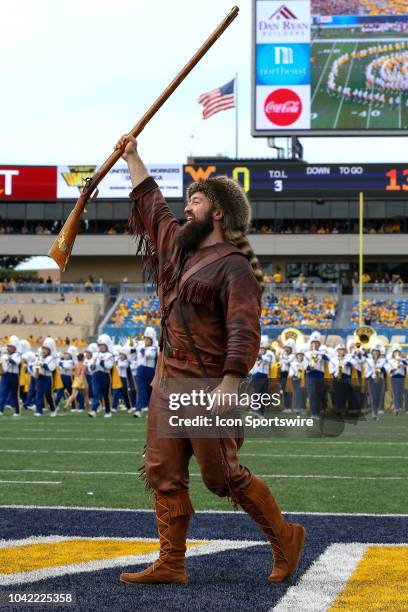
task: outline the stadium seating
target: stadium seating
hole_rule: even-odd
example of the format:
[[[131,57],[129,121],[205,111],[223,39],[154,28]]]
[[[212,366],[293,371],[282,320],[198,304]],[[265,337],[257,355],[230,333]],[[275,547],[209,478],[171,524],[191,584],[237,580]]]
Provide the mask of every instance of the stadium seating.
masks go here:
[[[329,328],[336,314],[337,298],[333,296],[316,297],[312,295],[307,297],[299,293],[288,293],[264,298],[261,319],[262,327],[278,326],[276,327],[295,325],[325,329]],[[123,297],[109,321],[105,325],[110,328],[133,329],[136,334],[142,333],[145,326],[150,325],[157,327],[160,325],[160,311],[159,302],[157,297],[144,296],[140,298],[127,298]]]
[[[379,324],[383,327],[398,328],[408,328],[408,300],[376,299],[363,300],[363,319],[366,324],[374,325]],[[356,300],[353,306],[352,323],[358,323],[359,317],[359,308],[358,303]]]
[[[65,296],[65,301],[61,303],[59,294],[20,293],[4,293],[0,297],[0,338],[15,334],[20,337],[45,337],[50,334],[54,337],[68,337],[84,340],[95,334],[97,324],[105,309],[106,299],[103,293],[96,294],[87,293]],[[70,324],[66,320],[68,312],[72,320]]]

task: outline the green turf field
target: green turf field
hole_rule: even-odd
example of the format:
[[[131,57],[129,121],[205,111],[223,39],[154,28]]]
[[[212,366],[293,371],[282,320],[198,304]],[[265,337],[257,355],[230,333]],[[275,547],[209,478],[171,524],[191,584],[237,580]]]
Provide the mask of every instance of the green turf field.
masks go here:
[[[359,102],[335,95],[330,96],[327,91],[327,82],[329,73],[334,61],[346,53],[351,53],[373,46],[373,41],[361,41],[353,40],[349,42],[344,41],[314,42],[311,49],[312,60],[312,129],[349,129],[353,130],[382,129],[408,129],[408,108],[406,104],[408,97],[408,91],[401,95],[400,104],[391,106],[387,103],[383,106],[376,103]],[[352,91],[356,89],[365,90],[365,69],[368,63],[372,62],[377,56],[372,54],[369,57],[347,61],[340,69],[336,82],[340,85],[350,87]],[[382,92],[374,88],[373,93]],[[393,94],[385,93],[386,98]]]
[[[84,414],[63,414],[52,420],[47,416],[36,420],[30,413],[17,420],[7,414],[0,420],[0,505],[12,504],[42,506],[53,505],[91,507],[146,508],[151,506],[142,483],[137,477],[145,435],[145,419],[134,419],[123,413],[118,413],[108,420],[99,415],[91,420]],[[263,477],[271,487],[284,510],[291,511],[377,513],[406,513],[408,494],[408,414],[381,416],[379,423],[368,420],[357,425],[348,425],[345,432],[337,438],[315,438],[247,439],[240,454],[241,461]],[[227,500],[218,498],[209,493],[201,482],[195,461],[191,465],[191,484],[193,503],[197,509],[230,509]]]

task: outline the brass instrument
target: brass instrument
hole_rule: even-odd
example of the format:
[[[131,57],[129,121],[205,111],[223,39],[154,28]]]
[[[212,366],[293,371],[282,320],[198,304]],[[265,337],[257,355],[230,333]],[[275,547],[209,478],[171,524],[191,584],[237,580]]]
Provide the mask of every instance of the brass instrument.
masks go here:
[[[377,381],[380,380],[381,376],[381,369],[379,368],[375,368],[375,378]]]
[[[392,369],[397,370],[399,369],[401,362],[401,357],[392,359]]]
[[[369,326],[361,326],[354,332],[354,338],[356,341],[355,348],[372,348],[378,341],[378,336],[376,332],[373,327]]]
[[[318,359],[318,351],[314,349],[311,354],[310,367],[311,369],[315,369]]]
[[[337,379],[340,380],[342,379],[343,367],[343,360],[341,359],[339,359],[339,363],[338,370]]]
[[[302,333],[297,329],[288,327],[282,331],[279,338],[281,343],[283,345],[290,339],[294,340],[296,344],[296,348],[298,349],[302,347],[304,343],[304,337]]]
[[[275,352],[276,357],[280,357],[279,356],[282,350],[278,340],[272,340],[270,343],[269,348]]]

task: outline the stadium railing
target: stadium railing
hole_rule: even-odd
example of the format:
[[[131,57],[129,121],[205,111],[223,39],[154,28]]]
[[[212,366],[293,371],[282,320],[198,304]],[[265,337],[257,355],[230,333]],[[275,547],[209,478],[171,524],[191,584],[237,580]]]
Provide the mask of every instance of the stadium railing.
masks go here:
[[[32,292],[45,293],[106,293],[108,288],[105,284],[95,284],[91,287],[90,287],[83,283],[57,283],[17,283],[13,288],[5,286],[2,293],[12,294],[15,293],[30,293]]]
[[[379,296],[383,295],[385,296],[389,296],[389,294],[398,295],[408,295],[408,284],[396,283],[387,283],[381,282],[379,283],[364,283],[363,289],[364,295],[369,294]],[[359,291],[359,286],[360,285],[356,284],[353,289],[354,295],[358,295]]]
[[[297,285],[293,283],[276,283],[272,281],[265,282],[265,291],[271,291],[275,293],[279,292],[290,293],[294,292],[297,293],[328,293],[335,294],[339,293],[340,287],[338,283],[309,282],[307,281],[302,285]],[[121,283],[120,288],[120,292],[124,297],[129,296],[155,293],[156,290],[154,286],[150,281],[146,283]]]

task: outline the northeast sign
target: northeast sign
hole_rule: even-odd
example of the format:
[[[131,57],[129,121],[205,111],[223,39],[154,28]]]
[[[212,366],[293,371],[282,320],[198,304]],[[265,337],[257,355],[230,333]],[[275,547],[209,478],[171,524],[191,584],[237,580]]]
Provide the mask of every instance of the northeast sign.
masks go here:
[[[219,175],[227,175],[240,183],[252,199],[285,199],[346,198],[357,199],[360,192],[364,193],[367,198],[390,199],[399,198],[408,199],[408,164],[376,164],[352,165],[342,164],[312,165],[297,163],[281,163],[274,161],[256,161],[248,160],[226,161],[219,163],[216,159],[203,164],[184,165],[184,189],[193,181]]]

